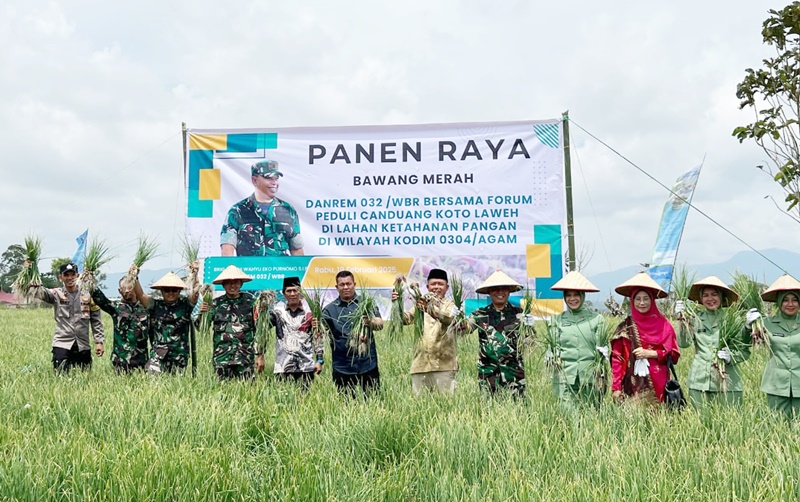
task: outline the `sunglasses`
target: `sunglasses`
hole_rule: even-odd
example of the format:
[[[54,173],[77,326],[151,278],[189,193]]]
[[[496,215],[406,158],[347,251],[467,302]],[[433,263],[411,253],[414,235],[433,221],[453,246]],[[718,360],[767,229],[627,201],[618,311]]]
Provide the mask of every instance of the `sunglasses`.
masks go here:
[[[162,292],[165,293],[180,293],[181,289],[182,288],[162,288]]]

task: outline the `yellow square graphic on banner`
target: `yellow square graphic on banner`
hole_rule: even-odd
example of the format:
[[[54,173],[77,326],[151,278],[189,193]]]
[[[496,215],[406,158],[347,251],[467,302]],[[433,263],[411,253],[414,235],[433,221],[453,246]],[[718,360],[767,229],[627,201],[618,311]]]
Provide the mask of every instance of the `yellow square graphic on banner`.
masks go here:
[[[227,134],[212,134],[200,135],[190,134],[189,138],[190,142],[190,150],[227,150]]]
[[[527,277],[532,278],[547,278],[551,277],[551,265],[550,244],[526,244],[526,255]]]
[[[221,196],[221,183],[220,170],[216,169],[199,169],[199,200],[219,200]]]
[[[302,283],[303,287],[315,287],[330,288],[335,287],[335,277],[338,272],[348,270],[352,272],[358,286],[370,288],[392,288],[397,274],[401,274],[407,276],[413,263],[414,258],[396,257],[315,257],[310,261]]]

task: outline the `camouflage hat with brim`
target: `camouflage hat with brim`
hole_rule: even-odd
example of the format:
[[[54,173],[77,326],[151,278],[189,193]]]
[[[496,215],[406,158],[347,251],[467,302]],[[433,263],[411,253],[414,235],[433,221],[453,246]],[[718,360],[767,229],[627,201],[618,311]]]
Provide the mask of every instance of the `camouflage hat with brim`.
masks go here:
[[[634,290],[643,289],[648,289],[653,291],[655,298],[666,298],[669,294],[661,288],[646,272],[640,272],[614,289],[619,294],[630,298]]]
[[[779,292],[786,291],[800,292],[800,283],[793,277],[787,274],[780,277],[761,294],[761,298],[765,301],[776,302]]]
[[[280,177],[284,175],[279,171],[279,165],[277,161],[271,160],[264,160],[255,163],[251,165],[251,176],[276,177]]]
[[[234,280],[240,280],[243,282],[248,282],[252,280],[252,277],[243,272],[242,270],[234,265],[230,265],[225,269],[213,280],[213,284],[221,284],[225,281]]]
[[[187,285],[173,272],[169,272],[157,281],[152,285],[151,284],[151,289],[159,289],[172,288],[187,289]]]
[[[700,303],[703,289],[707,287],[713,287],[719,289],[723,297],[721,302],[723,306],[729,306],[734,303],[739,299],[739,295],[725,284],[724,282],[715,276],[710,276],[693,283],[688,294],[688,299]]]
[[[503,272],[497,269],[493,274],[488,277],[476,290],[476,293],[484,294],[488,294],[491,289],[497,287],[508,287],[512,293],[513,292],[523,289],[523,286]]]
[[[594,292],[599,292],[599,288],[594,285],[580,273],[576,271],[571,271],[561,279],[554,284],[550,289],[556,291],[571,291]]]

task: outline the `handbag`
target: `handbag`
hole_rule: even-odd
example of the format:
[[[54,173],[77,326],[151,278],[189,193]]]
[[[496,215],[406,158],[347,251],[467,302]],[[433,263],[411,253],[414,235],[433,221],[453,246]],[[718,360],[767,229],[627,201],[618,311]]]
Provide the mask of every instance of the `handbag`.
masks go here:
[[[667,359],[667,364],[672,374],[673,378],[667,381],[664,390],[664,401],[668,409],[679,411],[685,407],[686,401],[682,390],[679,383],[678,378],[673,365],[670,354]]]

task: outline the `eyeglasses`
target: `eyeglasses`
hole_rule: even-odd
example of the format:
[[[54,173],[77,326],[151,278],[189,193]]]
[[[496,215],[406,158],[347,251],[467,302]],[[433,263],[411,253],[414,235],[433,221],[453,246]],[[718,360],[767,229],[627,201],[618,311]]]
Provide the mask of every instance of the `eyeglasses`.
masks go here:
[[[180,293],[181,289],[179,288],[162,288],[162,292],[166,294],[175,293]]]

